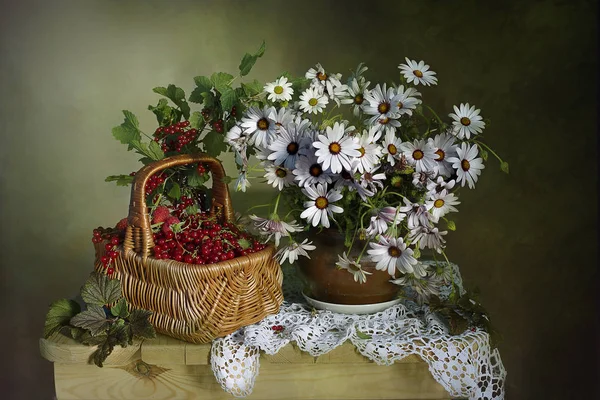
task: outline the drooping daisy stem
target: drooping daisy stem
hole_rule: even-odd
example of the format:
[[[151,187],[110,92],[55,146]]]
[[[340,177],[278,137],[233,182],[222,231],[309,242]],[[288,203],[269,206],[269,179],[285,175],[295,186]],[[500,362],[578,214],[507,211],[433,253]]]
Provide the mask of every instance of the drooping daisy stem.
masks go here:
[[[434,116],[437,121],[440,125],[441,126],[445,125],[444,124],[440,117],[437,114],[432,108],[424,104],[423,104]]]
[[[365,240],[365,244],[359,255],[356,260],[357,263],[360,263],[360,261],[370,242],[367,240],[366,242]]]
[[[273,216],[277,216],[278,205],[279,205],[280,200],[281,196],[281,192],[280,191],[276,199],[273,212],[272,213]]]
[[[483,143],[478,140],[474,139],[473,141],[479,146],[484,148],[495,156],[500,162],[501,163],[503,163],[503,160],[489,147]]]

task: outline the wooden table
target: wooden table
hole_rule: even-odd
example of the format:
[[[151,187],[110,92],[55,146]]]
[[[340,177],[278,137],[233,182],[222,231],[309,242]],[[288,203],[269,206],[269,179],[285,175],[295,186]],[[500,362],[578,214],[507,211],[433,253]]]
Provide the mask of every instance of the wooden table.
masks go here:
[[[57,333],[49,338],[40,340],[40,349],[43,357],[54,363],[55,388],[58,400],[77,399],[91,400],[96,399],[233,399],[234,397],[223,390],[215,379],[210,364],[210,344],[196,345],[159,335],[157,339],[136,342],[127,348],[116,347],[101,369],[88,361],[95,348],[82,345],[67,337]],[[273,356],[261,354],[259,374],[253,392],[247,399],[415,399],[450,399],[449,394],[432,377],[425,362],[416,355],[410,356],[390,366],[379,366],[358,353],[350,342],[345,344],[320,357],[314,357],[302,352],[294,345],[288,345]]]

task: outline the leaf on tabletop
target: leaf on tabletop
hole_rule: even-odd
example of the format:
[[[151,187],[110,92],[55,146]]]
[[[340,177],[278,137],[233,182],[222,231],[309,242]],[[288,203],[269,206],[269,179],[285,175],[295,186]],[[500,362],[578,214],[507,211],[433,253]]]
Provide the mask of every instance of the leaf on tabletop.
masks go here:
[[[81,311],[79,304],[73,300],[65,299],[61,299],[52,303],[46,317],[44,328],[44,338],[47,338],[64,326],[68,325],[70,320]]]
[[[144,338],[156,338],[156,333],[154,328],[148,319],[151,314],[153,314],[149,311],[140,309],[134,309],[131,313],[129,318],[129,322],[131,330],[131,335],[134,336]]]
[[[101,306],[107,304],[111,304],[117,301],[122,296],[120,282],[115,279],[109,279],[106,275],[95,272],[90,275],[90,277],[81,289],[81,296],[86,303]]]
[[[74,316],[69,322],[74,326],[89,330],[92,336],[95,336],[105,331],[109,325],[109,321],[106,317],[103,307],[91,303],[86,310]]]
[[[116,317],[125,318],[129,316],[128,306],[127,302],[125,298],[121,298],[111,309],[111,314]]]

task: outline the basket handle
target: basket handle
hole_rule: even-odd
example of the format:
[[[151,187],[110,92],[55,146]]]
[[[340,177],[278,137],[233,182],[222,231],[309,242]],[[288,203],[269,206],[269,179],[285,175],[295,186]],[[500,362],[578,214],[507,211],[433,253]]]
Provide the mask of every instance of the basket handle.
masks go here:
[[[169,157],[149,164],[140,169],[135,175],[132,185],[128,219],[123,248],[125,254],[132,249],[146,259],[154,245],[150,219],[145,200],[145,186],[150,176],[162,170],[181,165],[196,163],[202,163],[207,164],[212,175],[213,187],[211,213],[222,212],[225,222],[234,222],[235,218],[228,187],[224,180],[225,172],[221,162],[215,158],[203,153],[196,154],[185,154]]]

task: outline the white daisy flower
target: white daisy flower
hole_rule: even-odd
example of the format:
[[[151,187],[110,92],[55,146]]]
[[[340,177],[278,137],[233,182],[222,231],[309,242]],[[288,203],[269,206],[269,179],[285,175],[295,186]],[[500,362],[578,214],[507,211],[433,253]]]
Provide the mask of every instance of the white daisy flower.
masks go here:
[[[289,123],[284,127],[280,127],[279,134],[273,142],[267,147],[274,152],[268,156],[268,159],[273,161],[277,165],[282,165],[292,171],[295,167],[298,157],[306,152],[306,145],[308,141],[304,136],[302,131],[298,130],[298,126],[293,123]]]
[[[428,196],[438,193],[444,190],[449,192],[455,185],[455,180],[449,180],[447,183],[442,176],[438,176],[437,181],[431,181],[427,184]]]
[[[333,88],[333,92],[330,96],[331,99],[336,103],[338,107],[341,105],[341,99],[342,99],[348,96],[348,86],[344,84],[342,85],[336,86]]]
[[[426,276],[430,266],[419,262],[415,267],[422,275],[416,274],[406,274],[398,279],[390,280],[390,282],[403,287],[407,287],[413,290],[417,304],[422,305],[427,302],[432,295],[439,296],[440,294],[439,290],[440,286],[438,281]]]
[[[291,84],[286,77],[282,76],[275,81],[270,83],[267,83],[264,87],[264,91],[268,93],[268,100],[275,102],[276,101],[287,101],[291,100],[294,92]]]
[[[282,126],[286,126],[289,124],[294,122],[296,115],[294,111],[290,109],[285,107],[280,107],[278,110],[273,107],[269,116],[270,120],[274,122],[278,131]]]
[[[431,147],[436,155],[435,162],[435,169],[438,174],[449,178],[454,172],[448,160],[449,157],[454,157],[456,154],[456,149],[455,140],[453,136],[449,134],[441,134],[429,139],[430,148]]]
[[[267,180],[267,183],[271,185],[281,191],[285,187],[289,186],[293,183],[294,179],[294,175],[291,171],[284,167],[272,165],[264,167],[264,169],[266,172],[264,176]]]
[[[428,171],[433,171],[435,164],[435,159],[437,156],[429,143],[424,139],[419,140],[415,139],[413,143],[409,142],[403,142],[400,147],[402,151],[402,153],[410,164],[414,166],[417,172]]]
[[[315,154],[318,158],[318,161],[323,164],[324,169],[330,168],[333,173],[340,173],[344,168],[351,171],[351,158],[359,156],[360,152],[358,150],[360,146],[354,137],[344,135],[345,126],[336,122],[333,127],[326,127],[326,135],[318,134],[318,140],[312,144],[317,150]]]
[[[292,233],[302,231],[302,227],[294,220],[290,223],[287,223],[278,219],[268,219],[259,217],[255,215],[250,215],[249,218],[255,222],[255,228],[261,235],[268,236],[266,241],[270,240],[274,235],[275,242],[275,246],[279,247],[280,240],[282,236],[288,236]]]
[[[329,218],[333,218],[333,213],[342,213],[344,209],[331,203],[339,200],[343,197],[340,192],[334,189],[328,192],[326,185],[319,184],[314,188],[310,186],[305,186],[301,191],[311,200],[304,203],[305,210],[301,213],[301,218],[304,218],[315,227],[320,224],[326,228],[330,228],[330,223]]]
[[[332,183],[332,176],[330,172],[323,169],[322,165],[318,161],[317,157],[312,154],[299,157],[296,163],[296,167],[293,171],[295,178],[298,182],[298,186],[302,187],[307,186],[311,186],[319,184],[327,184]]]
[[[344,269],[353,274],[355,283],[357,282],[361,284],[365,283],[367,279],[366,275],[372,275],[372,273],[363,270],[361,265],[354,260],[352,260],[346,255],[345,251],[342,256],[338,255],[339,260],[336,264],[340,269]]]
[[[308,239],[304,239],[303,243],[293,242],[287,246],[281,249],[276,253],[274,257],[279,259],[278,262],[281,263],[287,259],[290,264],[292,264],[297,260],[300,255],[304,256],[310,259],[310,257],[307,252],[307,250],[310,251],[314,250],[317,246],[312,245],[312,241],[308,243]]]
[[[262,110],[252,106],[246,110],[246,116],[242,118],[241,127],[246,129],[247,133],[251,135],[250,143],[267,146],[275,136],[276,132],[276,126],[269,116],[274,109],[266,106]]]
[[[240,173],[234,185],[235,185],[236,191],[240,191],[245,192],[247,188],[251,186],[251,184],[248,179],[246,171],[240,171]]]
[[[391,164],[392,166],[395,165],[396,161],[400,156],[401,147],[402,143],[400,139],[395,136],[395,130],[391,129],[387,129],[384,139],[382,153],[383,155],[387,155],[387,162]]]
[[[322,92],[317,88],[309,87],[301,94],[299,103],[300,109],[304,112],[317,114],[322,112],[329,102],[327,95]]]
[[[409,228],[411,229],[420,226],[430,227],[431,216],[424,204],[416,203],[412,202],[406,198],[402,198],[405,205],[400,207],[400,211],[406,214],[407,222]]]
[[[408,83],[413,83],[414,85],[421,84],[426,86],[433,85],[437,85],[437,80],[436,73],[429,70],[430,67],[423,62],[425,61],[415,62],[417,61],[405,58],[407,64],[400,64],[398,68],[400,69],[403,75],[407,80]]]
[[[427,208],[432,216],[432,221],[437,223],[440,218],[444,216],[450,212],[455,212],[459,211],[453,206],[460,204],[457,197],[454,194],[443,191],[442,192],[433,194],[429,198],[425,203],[426,208]]]
[[[361,176],[359,180],[360,185],[368,189],[374,193],[376,193],[379,189],[383,189],[383,185],[382,181],[386,179],[385,173],[377,173],[377,170],[382,166],[378,164],[378,166],[368,171],[365,171]]]
[[[341,85],[340,78],[341,80],[341,74],[327,74],[319,62],[314,68],[311,68],[306,72],[305,77],[312,80],[311,82],[311,86],[316,87],[326,92],[330,96],[334,96],[334,88]]]
[[[432,228],[430,227],[419,226],[414,228],[410,230],[409,239],[411,243],[418,243],[420,249],[429,248],[434,250],[441,254],[442,250],[445,246],[444,247],[445,240],[442,236],[447,234],[447,231],[440,232],[437,227]]]
[[[366,230],[366,232],[369,237],[373,237],[384,234],[388,229],[389,225],[397,225],[403,220],[406,215],[400,212],[396,208],[387,206],[381,209],[375,211],[375,215],[371,217],[369,226]]]
[[[340,100],[342,104],[352,104],[352,108],[354,116],[358,117],[362,111],[362,107],[365,102],[365,93],[367,92],[370,82],[364,80],[364,78],[357,79],[353,78],[350,83],[347,89],[346,96]]]
[[[365,113],[374,116],[367,120],[368,124],[383,126],[389,125],[394,126],[400,126],[400,122],[394,121],[400,116],[395,111],[397,107],[393,100],[396,94],[396,93],[393,87],[387,88],[385,82],[382,88],[378,83],[373,90],[369,91],[365,94],[365,99],[368,103],[363,106],[363,110]]]
[[[394,276],[396,271],[397,270],[404,273],[414,273],[415,270],[413,266],[417,264],[417,260],[413,256],[413,250],[407,247],[402,238],[388,238],[384,236],[381,236],[378,244],[373,242],[369,243],[371,249],[367,251],[371,256],[373,261],[377,262],[376,267],[377,270],[387,270],[388,274]]]
[[[400,115],[404,115],[405,114],[411,116],[413,111],[419,103],[423,102],[416,97],[412,97],[416,94],[420,94],[413,88],[408,88],[405,90],[403,85],[398,87],[396,94],[392,99],[392,104],[394,112]]]
[[[375,165],[379,163],[379,159],[382,154],[382,147],[376,143],[382,135],[377,129],[372,128],[368,131],[364,130],[363,134],[358,137],[358,142],[359,146],[358,150],[361,154],[352,161],[352,168],[353,172],[357,171],[361,173],[372,170]]]
[[[474,188],[481,170],[485,168],[482,158],[476,158],[478,154],[478,150],[476,145],[470,146],[466,143],[462,143],[461,146],[456,149],[457,153],[457,157],[452,157],[448,159],[457,173],[457,183],[460,183],[463,188],[467,182],[470,189]]]
[[[449,115],[453,120],[453,129],[452,133],[460,139],[470,139],[471,134],[475,135],[481,133],[485,126],[483,119],[480,115],[480,109],[476,109],[475,106],[470,106],[469,103],[463,104],[461,102],[460,107],[453,106],[455,113],[450,113]]]

